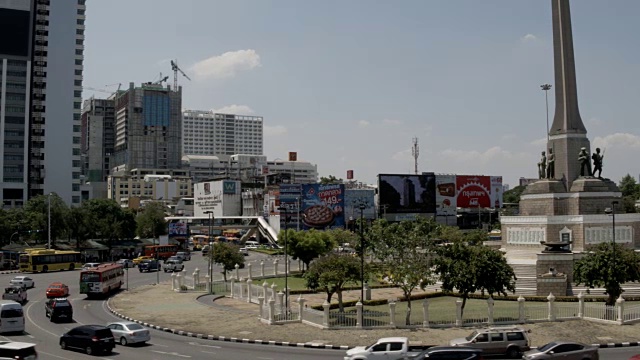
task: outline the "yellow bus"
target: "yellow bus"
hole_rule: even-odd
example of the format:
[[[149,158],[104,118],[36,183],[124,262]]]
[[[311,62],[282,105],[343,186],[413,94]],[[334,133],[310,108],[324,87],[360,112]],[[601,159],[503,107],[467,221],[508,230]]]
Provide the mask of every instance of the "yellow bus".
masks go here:
[[[19,259],[19,267],[21,272],[43,272],[63,270],[71,270],[78,269],[82,267],[80,252],[74,251],[65,251],[40,248],[35,248],[31,249],[25,249],[25,252],[20,254]]]

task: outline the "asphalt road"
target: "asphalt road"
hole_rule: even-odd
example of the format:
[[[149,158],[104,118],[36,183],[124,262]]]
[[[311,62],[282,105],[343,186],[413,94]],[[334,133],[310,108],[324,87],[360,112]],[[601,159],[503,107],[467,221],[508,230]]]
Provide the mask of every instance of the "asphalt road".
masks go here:
[[[70,360],[95,358],[82,353],[60,349],[58,342],[61,334],[76,326],[84,324],[105,324],[109,322],[121,320],[110,313],[106,308],[106,300],[89,300],[83,295],[79,295],[79,271],[66,271],[41,274],[29,274],[35,279],[36,287],[28,291],[29,302],[25,305],[26,331],[24,335],[12,335],[0,336],[2,340],[21,341],[35,343],[41,359],[59,359]],[[116,346],[112,354],[99,357],[105,359],[170,360],[183,359],[247,359],[272,360],[280,359],[291,360],[298,359],[321,360],[342,358],[344,351],[311,349],[211,341],[185,337],[150,329],[151,333],[151,340],[149,344],[141,346]],[[55,281],[61,281],[69,286],[71,293],[70,298],[74,308],[74,323],[51,323],[44,313],[45,290],[48,284]],[[601,349],[601,358],[611,360],[625,360],[634,355],[640,353],[640,348]],[[129,271],[129,285],[133,287],[156,283],[157,273],[141,273],[135,268]],[[197,252],[192,260],[185,263],[187,271],[191,274],[197,266],[204,272],[207,266],[206,261]],[[0,284],[8,284],[14,274],[0,275]],[[253,253],[246,259],[258,264],[263,256]],[[160,282],[170,280],[170,274],[160,273]],[[216,324],[213,329],[224,325]],[[254,265],[254,270],[260,266]]]

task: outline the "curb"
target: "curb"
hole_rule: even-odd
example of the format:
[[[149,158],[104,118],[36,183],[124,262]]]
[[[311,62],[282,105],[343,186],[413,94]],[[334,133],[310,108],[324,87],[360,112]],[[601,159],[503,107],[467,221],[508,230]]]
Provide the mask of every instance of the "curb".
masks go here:
[[[623,342],[619,343],[610,343],[596,344],[592,344],[592,345],[602,349],[603,348],[611,348],[632,347],[636,347],[640,346],[640,342]]]
[[[208,335],[181,330],[171,329],[167,327],[158,326],[128,317],[115,311],[110,305],[111,298],[109,298],[106,303],[107,309],[114,315],[123,319],[137,323],[146,327],[177,335],[206,340],[231,342],[252,344],[297,347],[318,349],[339,350],[347,350],[353,347],[350,346],[345,346],[327,345],[304,343],[298,343],[278,341],[257,340],[222,336]]]
[[[19,270],[11,270],[9,271],[0,271],[0,275],[9,274],[21,273],[20,272]]]

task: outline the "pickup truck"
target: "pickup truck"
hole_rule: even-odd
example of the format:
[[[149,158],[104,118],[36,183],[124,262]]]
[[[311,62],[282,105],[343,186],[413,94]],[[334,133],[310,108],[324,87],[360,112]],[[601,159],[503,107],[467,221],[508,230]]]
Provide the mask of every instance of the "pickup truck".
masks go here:
[[[372,360],[376,359],[395,360],[405,360],[417,355],[422,351],[433,346],[411,346],[407,337],[389,337],[387,338],[381,338],[373,344],[365,347],[357,347],[347,350],[344,360]]]
[[[171,259],[166,261],[165,261],[163,265],[163,270],[165,273],[170,271],[173,272],[178,272],[183,271],[184,267],[184,264],[179,260],[175,260]]]

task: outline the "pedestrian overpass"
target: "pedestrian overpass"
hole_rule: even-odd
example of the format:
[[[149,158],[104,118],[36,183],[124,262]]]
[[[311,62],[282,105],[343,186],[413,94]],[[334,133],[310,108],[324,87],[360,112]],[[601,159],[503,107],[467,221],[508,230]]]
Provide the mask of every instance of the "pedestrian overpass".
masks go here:
[[[213,230],[249,229],[249,231],[241,238],[242,242],[254,235],[259,239],[262,237],[266,238],[268,243],[277,244],[278,240],[278,232],[261,216],[229,216],[215,217],[210,224],[211,218],[207,216],[173,216],[164,218],[169,222],[186,222],[191,235],[200,234],[209,234],[209,227]]]

